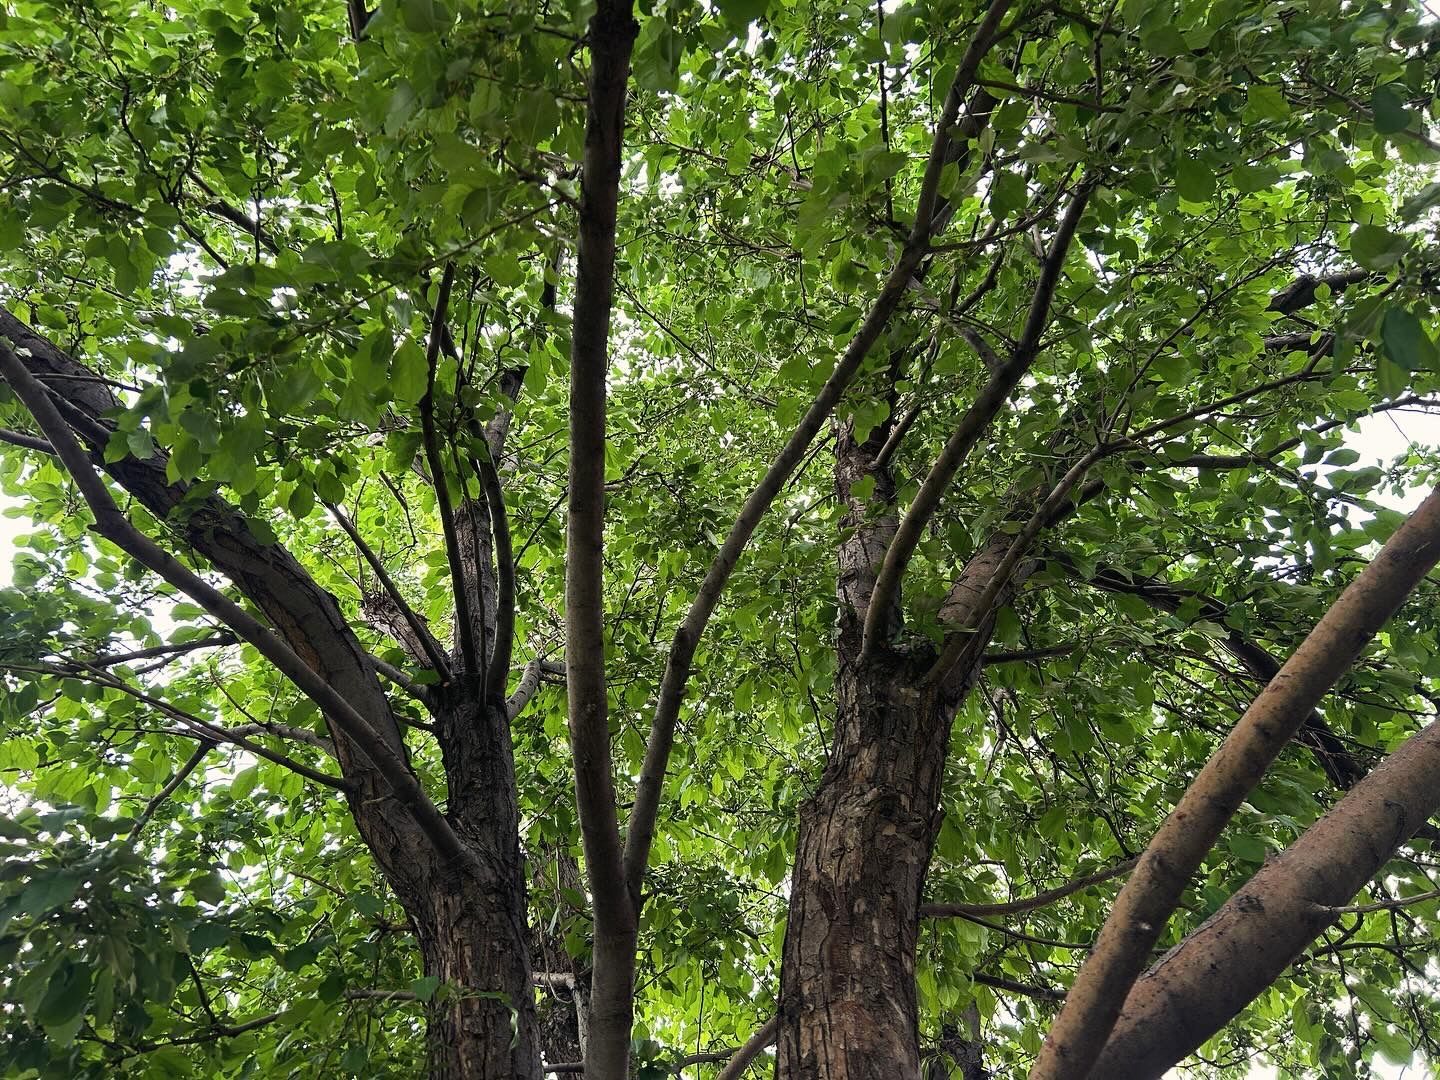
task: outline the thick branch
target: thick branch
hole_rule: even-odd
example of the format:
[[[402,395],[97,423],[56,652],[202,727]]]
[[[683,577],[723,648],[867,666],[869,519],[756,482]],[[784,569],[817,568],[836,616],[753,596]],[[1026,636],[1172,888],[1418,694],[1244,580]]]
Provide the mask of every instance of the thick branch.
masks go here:
[[[1152,840],[1116,902],[1049,1035],[1031,1074],[1033,1080],[1061,1080],[1086,1075],[1104,1046],[1125,999],[1193,873],[1236,810],[1334,682],[1352,665],[1367,643],[1440,558],[1440,493],[1438,489],[1409,517],[1321,619],[1317,626],[1263,690],[1196,778]]]
[[[536,657],[525,666],[516,689],[506,701],[506,712],[508,719],[513,720],[523,711],[538,690],[541,683],[542,676],[546,674],[563,676],[565,671],[564,666]]]
[[[30,434],[5,428],[0,428],[0,442],[48,454],[54,454],[54,449],[48,441]]]
[[[608,342],[614,295],[614,268],[624,115],[631,55],[638,30],[630,0],[601,0],[589,26],[591,64],[579,211],[576,291],[573,305],[569,429],[569,473],[565,600],[568,713],[578,813],[594,918],[594,973],[590,1032],[585,1051],[585,1073],[594,1080],[624,1080],[628,1073],[638,903],[625,881],[611,758],[604,648],[603,555]]]
[[[1344,909],[1347,902],[1383,867],[1393,854],[1440,806],[1440,724],[1434,723],[1408,740],[1278,857],[1269,861],[1201,927],[1153,965],[1129,993],[1122,1014],[1090,1075],[1095,1080],[1152,1080],[1205,1041],[1271,984]]]
[[[507,512],[499,476],[493,459],[477,457],[475,463],[483,484],[488,507],[493,538],[496,573],[496,606],[494,637],[485,684],[488,693],[503,698],[513,650],[515,615],[515,584],[514,559]]]
[[[716,1080],[736,1080],[743,1075],[753,1061],[766,1049],[774,1043],[778,1032],[779,1016],[772,1018],[736,1051],[722,1070],[717,1075]]]

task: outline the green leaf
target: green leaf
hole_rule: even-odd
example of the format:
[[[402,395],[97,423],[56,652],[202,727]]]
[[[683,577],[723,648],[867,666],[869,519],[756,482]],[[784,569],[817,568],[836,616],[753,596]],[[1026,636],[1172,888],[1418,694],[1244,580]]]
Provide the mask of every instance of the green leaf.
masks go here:
[[[1437,371],[1437,356],[1436,347],[1417,317],[1413,313],[1398,307],[1393,307],[1386,311],[1382,324],[1382,343],[1386,356],[1396,364],[1408,371]]]
[[[441,980],[435,976],[424,976],[413,981],[411,988],[420,1002],[429,1002],[439,986]]]
[[[1393,86],[1389,85],[1377,86],[1372,94],[1370,104],[1376,131],[1381,134],[1394,134],[1405,130],[1411,124],[1412,116]]]
[[[258,779],[258,766],[250,766],[237,774],[230,784],[230,795],[237,801],[247,799],[255,789]]]
[[[421,34],[435,34],[448,27],[450,22],[450,16],[444,5],[436,0],[401,0],[400,5],[402,21],[408,30]]]
[[[19,896],[19,910],[34,916],[44,915],[70,902],[76,894],[83,879],[82,875],[74,871],[51,871],[34,877]]]
[[[743,27],[764,17],[769,7],[769,0],[717,0],[717,6],[726,20],[734,25]]]
[[[1411,242],[1408,237],[1396,234],[1382,227],[1367,224],[1354,227],[1350,235],[1350,250],[1353,257],[1365,268],[1375,270],[1385,269],[1398,263],[1409,249]]]
[[[1175,183],[1176,190],[1183,199],[1193,203],[1203,203],[1209,201],[1215,190],[1215,173],[1203,162],[1191,156],[1176,162]]]
[[[36,1012],[35,1020],[47,1029],[61,1028],[69,1024],[80,1016],[89,998],[92,977],[90,968],[82,963],[72,963],[65,965],[53,976]]]
[[[1230,851],[1245,862],[1254,863],[1262,863],[1267,855],[1267,848],[1264,842],[1260,837],[1243,833],[1234,833],[1227,841],[1227,846]]]
[[[991,188],[990,199],[991,210],[995,217],[1002,220],[1028,204],[1029,198],[1026,182],[1023,176],[1014,172],[1003,172],[994,181]]]

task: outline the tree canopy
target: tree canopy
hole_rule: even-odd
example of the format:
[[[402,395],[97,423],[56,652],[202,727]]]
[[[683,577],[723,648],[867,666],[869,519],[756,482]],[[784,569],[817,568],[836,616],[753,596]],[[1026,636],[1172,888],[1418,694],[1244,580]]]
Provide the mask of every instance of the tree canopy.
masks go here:
[[[716,0],[383,1],[7,0],[0,8],[0,490],[21,527],[0,618],[0,1019],[3,1072],[24,1077],[534,1076],[553,1065],[599,1077],[716,1076],[747,1039],[783,1077],[1088,1075],[1047,1064],[1041,1045],[1137,858],[1267,684],[1296,737],[1227,810],[1135,957],[1144,966],[1228,916],[1277,864],[1370,883],[1318,905],[1324,916],[1230,1016],[1171,1040],[1195,1076],[1370,1076],[1377,1063],[1440,1062],[1435,806],[1376,765],[1401,746],[1423,750],[1439,687],[1436,598],[1421,513],[1402,552],[1391,498],[1436,484],[1440,447],[1375,463],[1345,443],[1362,418],[1440,411],[1437,332],[1440,27],[1418,2]],[[1413,593],[1385,628],[1342,626],[1359,657],[1306,704],[1276,674],[1349,586],[1409,558]],[[1364,859],[1309,840],[1350,793],[1412,812]],[[1116,1041],[1094,1076],[1154,1075]],[[874,1062],[825,1047],[828,1025],[849,1025]],[[1114,1038],[1153,1018],[1132,995]],[[1097,1052],[1140,969],[1121,978]]]

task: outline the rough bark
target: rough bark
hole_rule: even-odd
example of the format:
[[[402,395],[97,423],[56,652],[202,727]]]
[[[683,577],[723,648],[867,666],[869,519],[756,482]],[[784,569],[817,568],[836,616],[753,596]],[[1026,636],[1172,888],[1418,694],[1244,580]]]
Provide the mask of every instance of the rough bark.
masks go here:
[[[803,805],[783,955],[778,1075],[786,1080],[853,1080],[920,1076],[915,971],[918,908],[939,818],[936,814],[949,725],[933,722],[940,704],[935,690],[918,695],[909,688],[922,674],[883,654],[859,667],[842,667],[838,681],[837,725],[831,758],[818,793]]]
[[[934,656],[931,649],[899,650],[888,645],[861,659],[863,632],[874,581],[895,528],[894,483],[886,468],[873,468],[888,432],[881,426],[860,446],[843,430],[837,440],[836,487],[846,506],[837,587],[840,603],[836,724],[829,761],[817,793],[802,806],[782,963],[777,1069],[782,1080],[851,1080],[920,1077],[915,958],[919,910],[931,851],[941,820],[940,797],[951,722],[979,667],[972,664],[965,678],[921,685]],[[971,561],[962,575],[987,576],[1011,539],[1002,532]],[[875,478],[873,499],[856,499],[850,491],[856,481],[867,475]],[[988,637],[991,621],[986,618],[980,636]]]

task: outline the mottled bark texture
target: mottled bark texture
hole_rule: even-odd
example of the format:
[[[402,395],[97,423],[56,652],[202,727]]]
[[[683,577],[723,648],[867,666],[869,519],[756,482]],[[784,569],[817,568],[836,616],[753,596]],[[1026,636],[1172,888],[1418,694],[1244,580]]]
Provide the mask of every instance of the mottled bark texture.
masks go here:
[[[1204,1042],[1274,982],[1337,916],[1338,912],[1440,806],[1440,724],[1433,723],[1393,753],[1283,853],[1268,863],[1203,925],[1159,961],[1132,987],[1111,1036],[1089,1075],[1092,1080],[1154,1080]]]
[[[1434,492],[1405,520],[1361,573],[1349,585],[1250,706],[1161,825],[1121,891],[1049,1034],[1031,1073],[1032,1080],[1064,1080],[1087,1075],[1099,1055],[1127,997],[1195,871],[1240,806],[1337,679],[1349,669],[1372,638],[1440,558],[1440,491]],[[1384,853],[1409,836],[1426,818],[1422,814]]]
[[[921,1076],[914,958],[919,908],[933,844],[941,822],[940,799],[952,718],[974,680],[993,619],[982,614],[968,660],[944,681],[925,680],[936,656],[930,646],[872,648],[861,661],[862,636],[874,582],[896,524],[893,477],[873,464],[888,432],[882,424],[860,445],[843,429],[837,439],[836,487],[845,504],[838,581],[839,610],[836,724],[829,761],[817,793],[803,805],[783,955],[777,1069],[782,1080],[904,1080]],[[1011,537],[1000,532],[969,561],[946,607],[959,625],[972,625],[966,599],[982,594]],[[855,482],[868,475],[876,482],[865,500],[851,493]],[[896,627],[900,615],[880,612],[874,625]]]

